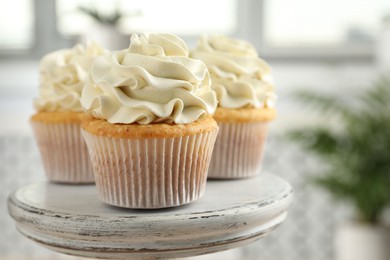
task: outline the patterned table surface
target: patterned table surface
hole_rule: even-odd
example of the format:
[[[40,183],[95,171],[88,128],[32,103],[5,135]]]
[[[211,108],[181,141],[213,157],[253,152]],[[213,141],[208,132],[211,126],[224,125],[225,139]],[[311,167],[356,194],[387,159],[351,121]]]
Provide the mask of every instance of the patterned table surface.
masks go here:
[[[98,199],[95,185],[64,185],[47,182],[32,183],[13,192],[8,199],[8,207],[10,215],[16,222],[17,229],[25,236],[55,251],[73,255],[99,258],[118,259],[132,257],[139,259],[173,258],[200,255],[225,250],[247,244],[263,237],[284,221],[293,197],[292,186],[281,178],[269,173],[263,173],[256,178],[230,181],[208,181],[205,194],[201,199],[185,206],[175,208],[155,210],[136,210],[124,209],[106,205]]]

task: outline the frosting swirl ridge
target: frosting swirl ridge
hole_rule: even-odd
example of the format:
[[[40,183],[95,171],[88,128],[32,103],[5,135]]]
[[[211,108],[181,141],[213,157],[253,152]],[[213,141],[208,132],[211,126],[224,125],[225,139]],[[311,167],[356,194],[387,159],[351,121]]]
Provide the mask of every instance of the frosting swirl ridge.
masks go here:
[[[208,67],[211,77],[212,83],[212,87],[216,92],[219,103],[219,106],[232,109],[246,107],[253,107],[257,108],[264,107],[273,107],[276,100],[276,96],[274,92],[273,81],[271,74],[271,68],[263,59],[259,58],[256,50],[253,45],[245,41],[234,39],[220,35],[204,36],[199,39],[196,49],[191,52],[191,57],[204,61]]]
[[[89,70],[93,59],[106,51],[103,48],[93,42],[84,46],[79,44],[70,49],[63,49],[48,54],[44,56],[40,63],[40,84],[38,97],[34,101],[34,107],[39,111],[51,112],[60,111],[68,111],[79,112],[83,111],[79,99],[83,88],[87,82],[89,77]]]
[[[104,119],[111,123],[121,123],[125,124],[136,123],[145,124],[162,122],[166,123],[187,124],[214,113],[217,103],[216,96],[210,86],[210,77],[206,65],[201,61],[188,58],[188,49],[185,43],[179,38],[173,35],[163,34],[133,34],[129,48],[124,50],[112,52],[97,58],[92,65],[90,77],[91,81],[83,90],[81,101],[85,111],[94,117]]]

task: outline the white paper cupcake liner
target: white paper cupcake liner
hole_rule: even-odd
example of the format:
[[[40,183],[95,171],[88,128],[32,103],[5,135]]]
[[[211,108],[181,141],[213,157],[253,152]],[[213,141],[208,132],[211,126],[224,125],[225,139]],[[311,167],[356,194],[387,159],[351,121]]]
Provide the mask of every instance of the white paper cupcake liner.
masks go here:
[[[114,138],[93,135],[82,129],[83,136],[87,144],[93,166],[99,197],[105,202],[112,205],[129,208],[162,208],[178,206],[189,203],[201,197],[204,193],[210,159],[218,130],[200,134],[171,138],[154,138],[136,139]]]
[[[260,173],[263,153],[267,133],[268,123],[264,122],[246,123],[222,123],[218,122],[219,128],[219,132],[210,164],[208,178],[227,179],[232,179],[254,177]]]
[[[94,176],[88,153],[87,147],[80,133],[80,124],[74,123],[52,124],[33,121],[32,124],[33,131],[37,142],[44,168],[47,178],[52,181],[66,183],[94,183]]]

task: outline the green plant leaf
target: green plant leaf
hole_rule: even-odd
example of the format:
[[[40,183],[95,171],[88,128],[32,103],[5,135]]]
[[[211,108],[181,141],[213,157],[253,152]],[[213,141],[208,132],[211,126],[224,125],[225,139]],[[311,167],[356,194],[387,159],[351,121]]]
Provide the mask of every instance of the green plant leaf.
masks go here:
[[[102,14],[98,12],[98,10],[94,8],[89,8],[84,6],[80,6],[79,5],[78,10],[87,15],[91,17],[97,22],[102,24],[115,25],[117,24],[119,20],[123,17],[123,14],[118,10],[116,10],[113,14],[105,15]]]
[[[293,97],[295,100],[304,104],[309,108],[313,109],[320,113],[324,115],[328,115],[345,116],[349,117],[354,115],[350,108],[345,104],[345,100],[343,100],[338,97],[330,95],[321,94],[306,90],[301,90],[294,93]]]
[[[327,166],[324,171],[309,181],[330,192],[336,198],[350,202],[356,209],[357,216],[363,221],[374,223],[379,223],[381,215],[385,208],[390,205],[390,80],[382,77],[369,89],[353,96],[354,101],[349,103],[330,95],[325,95],[309,91],[300,91],[295,94],[296,100],[317,111],[323,119],[324,114],[338,118],[340,123],[336,132],[326,120],[322,125],[297,129],[288,133],[287,137],[291,140],[300,144],[302,148],[316,156]]]

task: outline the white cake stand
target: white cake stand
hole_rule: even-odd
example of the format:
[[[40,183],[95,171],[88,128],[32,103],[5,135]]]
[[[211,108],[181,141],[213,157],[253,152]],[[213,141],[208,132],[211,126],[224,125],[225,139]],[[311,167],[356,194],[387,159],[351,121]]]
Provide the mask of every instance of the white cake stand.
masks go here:
[[[293,196],[293,190],[287,182],[272,174],[262,174],[257,178],[231,181],[208,181],[204,198],[185,206],[160,210],[136,210],[124,209],[106,205],[98,199],[96,190],[94,185],[79,186],[55,184],[48,182],[41,182],[30,184],[15,191],[8,198],[9,213],[16,222],[17,229],[28,238],[57,252],[78,256],[99,258],[118,259],[132,258],[139,259],[174,258],[201,255],[229,249],[250,243],[267,235],[285,219]]]

